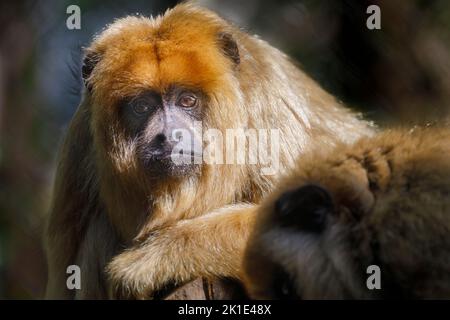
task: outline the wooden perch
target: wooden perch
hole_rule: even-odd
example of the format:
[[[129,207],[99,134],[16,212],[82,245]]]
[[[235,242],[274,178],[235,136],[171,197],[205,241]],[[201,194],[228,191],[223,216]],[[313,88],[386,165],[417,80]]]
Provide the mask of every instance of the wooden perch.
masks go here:
[[[163,299],[168,300],[219,300],[242,299],[246,299],[245,291],[240,284],[235,281],[226,279],[209,280],[204,278],[199,278],[176,289],[166,297]]]

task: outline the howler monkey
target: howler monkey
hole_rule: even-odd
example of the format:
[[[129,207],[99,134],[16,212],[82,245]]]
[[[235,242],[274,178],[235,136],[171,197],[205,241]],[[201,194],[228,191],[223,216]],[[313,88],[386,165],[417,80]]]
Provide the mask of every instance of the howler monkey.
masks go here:
[[[247,34],[210,11],[188,3],[179,5],[160,16],[153,18],[131,16],[115,21],[96,37],[86,50],[82,74],[86,89],[81,103],[71,123],[60,155],[47,234],[47,248],[49,271],[47,298],[86,298],[149,297],[169,283],[177,285],[200,276],[241,278],[243,252],[255,213],[255,207],[272,187],[279,174],[294,164],[295,159],[315,144],[330,146],[339,141],[352,141],[373,131],[371,126],[343,107],[293,64],[288,57],[259,38]],[[273,174],[261,174],[262,163],[219,164],[194,161],[202,158],[202,130],[214,129],[224,133],[229,129],[279,130],[279,170]],[[81,290],[71,291],[66,288],[66,267],[73,264],[81,267]],[[182,143],[186,152],[174,153],[183,161],[176,163],[173,150]],[[178,139],[177,133],[189,133],[190,140]]]
[[[402,129],[389,130],[371,138],[365,138],[353,145],[344,144],[326,152],[319,150],[299,159],[297,166],[279,184],[279,188],[260,206],[259,218],[245,254],[246,286],[251,297],[267,299],[388,299],[450,298],[450,132],[450,128],[434,128],[408,130]]]

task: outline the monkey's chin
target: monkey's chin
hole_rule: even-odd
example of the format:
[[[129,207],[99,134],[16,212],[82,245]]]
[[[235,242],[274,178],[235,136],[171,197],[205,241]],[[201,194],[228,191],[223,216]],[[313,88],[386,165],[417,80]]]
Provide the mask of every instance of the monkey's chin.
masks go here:
[[[183,178],[195,176],[199,175],[201,172],[201,166],[198,164],[176,164],[169,158],[164,158],[166,159],[150,160],[145,161],[144,166],[149,178],[153,180],[160,180],[166,178]]]

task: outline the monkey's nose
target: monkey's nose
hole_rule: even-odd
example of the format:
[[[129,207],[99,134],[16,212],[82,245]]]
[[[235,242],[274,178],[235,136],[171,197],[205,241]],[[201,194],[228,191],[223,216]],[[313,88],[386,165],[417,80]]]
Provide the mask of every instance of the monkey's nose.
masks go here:
[[[164,133],[160,133],[156,135],[153,139],[149,149],[150,153],[154,156],[165,156],[171,152],[171,147],[166,135]]]
[[[155,144],[159,146],[163,146],[164,144],[167,140],[166,135],[162,133],[158,134],[157,134],[154,139]]]

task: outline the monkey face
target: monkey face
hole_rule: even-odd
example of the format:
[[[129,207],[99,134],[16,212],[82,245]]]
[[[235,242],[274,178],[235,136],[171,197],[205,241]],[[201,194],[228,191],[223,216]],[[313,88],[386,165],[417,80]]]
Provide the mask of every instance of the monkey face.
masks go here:
[[[136,155],[140,164],[151,177],[174,176],[184,176],[199,172],[202,155],[201,124],[202,116],[202,108],[205,98],[200,91],[181,87],[173,86],[166,92],[162,94],[154,91],[147,91],[124,101],[121,106],[121,117],[126,131],[136,142]]]
[[[165,15],[163,19],[154,19],[130,17],[117,21],[98,37],[87,51],[83,68],[83,76],[87,89],[88,98],[94,103],[92,112],[94,133],[105,147],[104,156],[121,172],[132,170],[143,172],[151,179],[170,177],[182,177],[201,173],[202,144],[201,131],[203,126],[221,129],[237,125],[245,120],[239,108],[228,106],[237,104],[240,96],[234,75],[237,65],[240,61],[237,46],[232,36],[220,29],[219,24],[204,24],[204,16],[193,11],[188,21],[181,20],[174,10]]]

